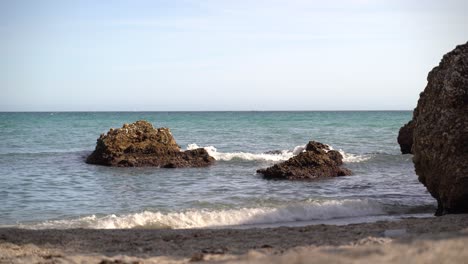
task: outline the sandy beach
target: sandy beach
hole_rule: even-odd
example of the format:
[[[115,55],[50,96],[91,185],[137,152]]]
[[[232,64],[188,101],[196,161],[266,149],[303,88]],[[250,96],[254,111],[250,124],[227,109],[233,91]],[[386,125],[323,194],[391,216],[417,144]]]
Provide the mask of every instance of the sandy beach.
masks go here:
[[[338,226],[332,225],[316,225],[301,227],[282,227],[262,229],[202,229],[180,230],[156,229],[95,230],[91,229],[47,230],[33,230],[9,228],[0,229],[0,263],[182,263],[202,261],[217,263],[393,263],[462,263],[468,256],[468,215],[448,215],[435,218],[410,218],[397,221],[386,221]]]

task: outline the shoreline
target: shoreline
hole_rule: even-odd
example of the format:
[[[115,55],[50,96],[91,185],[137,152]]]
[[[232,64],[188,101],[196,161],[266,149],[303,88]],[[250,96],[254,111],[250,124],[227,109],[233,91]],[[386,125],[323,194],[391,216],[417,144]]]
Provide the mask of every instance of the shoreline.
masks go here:
[[[340,226],[354,224],[372,223],[386,221],[391,222],[411,218],[435,218],[433,213],[426,212],[424,213],[398,214],[392,215],[373,215],[361,216],[339,217],[324,219],[319,219],[292,221],[256,223],[221,225],[195,226],[191,227],[175,227],[155,224],[135,225],[124,227],[99,227],[85,224],[81,225],[77,224],[73,225],[61,224],[57,224],[57,222],[67,221],[71,222],[76,221],[76,222],[89,217],[95,217],[94,215],[77,218],[70,218],[24,222],[13,224],[8,224],[0,225],[0,229],[14,229],[37,230],[70,230],[79,229],[102,230],[125,230],[146,229],[150,230],[154,229],[163,230],[212,230],[235,229],[245,230],[248,229],[268,229],[282,227],[300,227],[326,224]],[[122,218],[129,215],[120,215],[120,221],[126,221]],[[102,218],[109,217],[104,215]]]
[[[190,261],[204,261],[228,263],[288,263],[292,262],[299,263],[310,262],[311,257],[319,263],[333,262],[342,263],[370,261],[374,259],[380,262],[400,262],[405,260],[401,257],[412,258],[413,263],[430,261],[437,259],[449,262],[466,259],[468,255],[465,245],[468,245],[468,214],[426,218],[407,218],[396,221],[380,221],[372,223],[365,223],[342,225],[326,225],[322,224],[296,227],[255,228],[247,229],[117,229],[111,230],[89,229],[35,230],[11,228],[0,228],[0,263],[78,263],[82,262],[97,263],[160,263],[186,263]]]

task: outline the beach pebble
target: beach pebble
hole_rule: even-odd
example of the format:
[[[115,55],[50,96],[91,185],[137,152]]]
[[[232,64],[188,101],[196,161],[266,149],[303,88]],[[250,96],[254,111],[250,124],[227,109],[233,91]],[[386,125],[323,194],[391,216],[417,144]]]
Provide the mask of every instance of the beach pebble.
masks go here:
[[[196,253],[194,254],[193,254],[189,261],[192,262],[196,262],[203,261],[204,259],[204,254],[202,253]]]

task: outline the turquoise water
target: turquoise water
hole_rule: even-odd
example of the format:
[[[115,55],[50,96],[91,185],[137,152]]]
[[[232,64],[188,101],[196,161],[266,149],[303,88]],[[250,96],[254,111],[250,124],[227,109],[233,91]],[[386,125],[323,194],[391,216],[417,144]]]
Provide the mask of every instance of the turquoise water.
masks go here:
[[[411,111],[396,112],[121,112],[0,113],[0,183],[0,226],[17,226],[29,228],[70,228],[74,227],[101,228],[163,227],[182,228],[296,223],[300,222],[375,217],[432,213],[436,203],[417,180],[411,160],[412,155],[401,155],[396,140],[398,129],[411,118]],[[169,127],[178,143],[183,149],[193,143],[206,148],[218,160],[214,166],[207,168],[168,169],[148,168],[113,168],[86,164],[83,159],[94,149],[96,139],[110,128],[143,119],[158,127]],[[256,169],[266,167],[292,156],[294,147],[305,145],[309,140],[316,140],[330,145],[344,154],[346,166],[354,172],[353,176],[306,182],[271,181],[265,180],[255,173]],[[272,150],[284,150],[282,155],[261,154]]]

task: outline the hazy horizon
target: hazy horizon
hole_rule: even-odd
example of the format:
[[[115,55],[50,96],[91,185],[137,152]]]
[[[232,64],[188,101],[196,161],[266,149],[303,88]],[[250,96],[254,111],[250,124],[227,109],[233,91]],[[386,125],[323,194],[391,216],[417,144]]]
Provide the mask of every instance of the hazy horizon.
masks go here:
[[[354,111],[381,110],[412,111],[416,105],[420,93],[424,89],[428,72],[438,64],[443,55],[468,40],[467,18],[468,3],[460,0],[434,1],[335,0],[331,1],[195,1],[189,0],[167,1],[0,1],[0,90],[0,112],[27,112],[158,111],[162,112],[183,111]]]
[[[19,111],[10,110],[0,111],[0,113],[114,113],[118,112],[127,113],[137,112],[146,113],[177,113],[194,112],[198,112],[202,113],[209,112],[411,112],[415,109],[390,110],[380,109],[382,110],[361,110],[357,109],[355,110],[166,110],[168,111],[162,110],[59,110],[55,111],[41,110],[33,110],[29,111],[25,110],[17,110]]]

